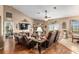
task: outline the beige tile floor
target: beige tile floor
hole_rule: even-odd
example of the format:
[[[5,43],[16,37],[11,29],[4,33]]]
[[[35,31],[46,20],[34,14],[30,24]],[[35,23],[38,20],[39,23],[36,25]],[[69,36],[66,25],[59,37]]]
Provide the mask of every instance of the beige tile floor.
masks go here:
[[[63,39],[59,40],[59,44],[60,43],[68,48],[73,52],[70,53],[75,54],[79,54],[79,45],[78,42],[77,44],[75,40],[72,44],[72,39],[70,38],[66,39]]]

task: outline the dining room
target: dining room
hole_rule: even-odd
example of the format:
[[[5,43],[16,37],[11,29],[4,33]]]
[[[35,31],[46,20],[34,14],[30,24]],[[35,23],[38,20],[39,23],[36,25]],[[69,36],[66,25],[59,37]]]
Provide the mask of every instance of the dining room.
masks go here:
[[[1,42],[0,45],[0,53],[3,54],[70,54],[74,53],[74,54],[79,52],[78,48],[78,44],[79,40],[78,42],[79,36],[78,37],[79,30],[79,20],[78,20],[79,18],[78,13],[76,13],[79,9],[78,10],[79,6],[75,6],[67,5],[69,6],[64,5],[60,6],[62,5],[33,5],[35,6],[31,5],[12,5],[14,6],[10,5],[9,6],[7,5],[1,5],[0,11],[3,11],[0,14],[1,18],[0,19],[0,28],[1,26],[0,33],[0,39],[1,37],[0,42]],[[74,14],[74,16],[71,12],[71,9]],[[64,10],[64,11],[61,10],[65,9]]]

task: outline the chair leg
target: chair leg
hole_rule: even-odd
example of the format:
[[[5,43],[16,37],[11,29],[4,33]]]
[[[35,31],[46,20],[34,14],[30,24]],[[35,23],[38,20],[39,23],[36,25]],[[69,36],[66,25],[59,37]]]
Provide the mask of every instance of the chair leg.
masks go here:
[[[73,44],[73,40],[72,38],[72,42]]]
[[[55,49],[57,52],[57,41],[55,44]]]

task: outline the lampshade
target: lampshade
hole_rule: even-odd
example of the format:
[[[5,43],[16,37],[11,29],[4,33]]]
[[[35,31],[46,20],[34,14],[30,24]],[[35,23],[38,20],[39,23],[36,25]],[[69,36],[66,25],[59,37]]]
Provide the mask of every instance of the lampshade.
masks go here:
[[[46,18],[43,20],[48,21],[48,19]]]
[[[37,32],[43,32],[42,28],[40,27],[38,27],[37,30]]]

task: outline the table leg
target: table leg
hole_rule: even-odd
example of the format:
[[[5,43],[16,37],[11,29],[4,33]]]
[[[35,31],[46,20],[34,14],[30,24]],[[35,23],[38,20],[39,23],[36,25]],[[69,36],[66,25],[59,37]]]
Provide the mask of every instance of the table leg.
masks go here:
[[[41,45],[42,44],[38,43],[38,49],[40,55],[41,53]]]
[[[73,43],[73,39],[72,37],[72,41]]]

